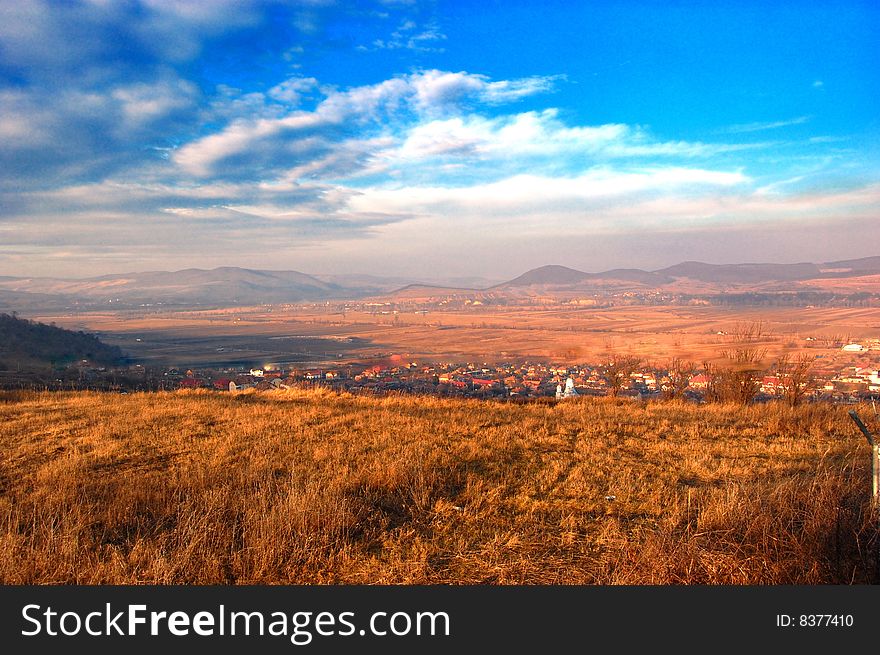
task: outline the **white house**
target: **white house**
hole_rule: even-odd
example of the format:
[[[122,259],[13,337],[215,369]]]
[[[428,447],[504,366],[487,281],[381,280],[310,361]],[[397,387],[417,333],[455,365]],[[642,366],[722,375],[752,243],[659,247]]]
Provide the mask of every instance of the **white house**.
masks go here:
[[[564,392],[561,384],[557,385],[556,394],[556,398],[563,398],[576,397],[579,395],[575,389],[573,377],[568,377],[566,381]]]

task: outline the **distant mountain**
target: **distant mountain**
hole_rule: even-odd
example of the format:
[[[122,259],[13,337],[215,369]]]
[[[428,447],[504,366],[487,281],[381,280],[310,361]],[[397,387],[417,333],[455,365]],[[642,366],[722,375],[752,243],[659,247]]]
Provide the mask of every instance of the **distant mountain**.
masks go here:
[[[11,291],[0,288],[0,312],[51,310],[58,310],[70,306],[70,300],[64,296],[39,293],[31,293],[20,291]]]
[[[263,271],[221,266],[213,270],[189,269],[173,272],[157,271],[110,275],[78,280],[67,280],[48,278],[9,278],[0,280],[0,291],[49,294],[56,297],[66,297],[70,302],[113,303],[127,305],[150,304],[197,305],[237,305],[255,303],[278,303],[335,297],[346,294],[346,290],[339,286],[296,271]]]
[[[445,277],[423,280],[427,284],[441,286],[447,286],[459,288],[474,288],[483,289],[490,288],[504,281],[499,278],[493,279],[477,276],[455,276],[451,277]]]
[[[770,281],[782,281],[803,280],[819,276],[821,272],[819,266],[811,263],[781,264],[750,263],[717,265],[693,261],[688,261],[654,272],[660,275],[676,278],[686,278],[719,284],[744,283],[756,283]]]
[[[497,286],[501,288],[509,288],[539,286],[544,287],[569,287],[576,286],[597,287],[641,285],[648,286],[658,286],[671,282],[671,277],[638,269],[615,269],[599,273],[588,273],[558,265],[549,265],[533,269],[514,279]]]
[[[615,269],[591,275],[590,274],[589,279],[596,280],[600,280],[630,282],[650,286],[659,286],[673,281],[672,276],[664,275],[659,272],[649,272],[638,269]]]
[[[591,277],[591,274],[580,271],[559,265],[545,265],[531,270],[507,282],[496,286],[503,287],[521,287],[537,285],[562,285],[575,284]]]
[[[479,297],[485,294],[485,290],[481,289],[458,287],[452,287],[422,284],[410,284],[395,290],[391,296],[397,300],[410,300],[453,297],[458,296]]]
[[[92,363],[108,365],[122,361],[123,354],[119,348],[102,343],[97,337],[81,332],[75,332],[49,325],[21,319],[8,314],[0,314],[0,370],[19,370],[52,365],[62,365],[84,359]]]
[[[458,289],[483,289],[498,283],[500,280],[492,280],[481,277],[457,277],[425,278],[389,277],[358,274],[342,274],[334,275],[321,274],[313,276],[320,280],[337,285],[342,288],[366,295],[372,295],[400,290],[413,285],[418,286],[451,288]]]
[[[751,263],[718,265],[692,261],[685,262],[654,272],[675,278],[684,278],[717,284],[752,284],[770,282],[778,282],[801,281],[833,277],[849,277],[880,274],[880,256],[817,264],[811,263],[782,264],[762,263]]]
[[[278,271],[256,270],[233,267],[220,267],[209,270],[192,268],[173,272],[153,271],[106,275],[84,279],[0,277],[0,310],[31,310],[35,308],[65,308],[102,305],[133,307],[143,305],[205,306],[227,306],[363,298],[392,292],[417,282],[411,278],[368,275],[311,275],[296,271]],[[436,280],[436,286],[455,286],[476,282],[488,285],[492,282],[483,278],[450,278]]]
[[[873,256],[864,258],[825,263],[820,265],[823,275],[830,273],[832,274],[865,275],[880,274],[880,256]]]
[[[367,295],[392,291],[413,283],[414,279],[402,277],[386,277],[362,274],[338,274],[336,275],[314,275],[315,278],[332,285]]]

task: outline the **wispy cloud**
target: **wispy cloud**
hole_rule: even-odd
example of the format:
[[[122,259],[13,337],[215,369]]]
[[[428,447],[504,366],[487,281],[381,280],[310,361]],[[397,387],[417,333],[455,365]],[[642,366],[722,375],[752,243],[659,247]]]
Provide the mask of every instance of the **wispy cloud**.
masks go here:
[[[356,47],[359,51],[394,50],[406,49],[411,51],[425,53],[441,53],[445,51],[439,44],[446,40],[447,36],[439,28],[436,24],[429,24],[421,29],[414,21],[406,19],[386,38],[373,40],[369,45],[362,44]]]
[[[725,131],[731,133],[747,133],[754,132],[777,129],[791,126],[805,124],[811,120],[812,116],[800,116],[795,118],[786,120],[767,122],[756,122],[729,126]]]

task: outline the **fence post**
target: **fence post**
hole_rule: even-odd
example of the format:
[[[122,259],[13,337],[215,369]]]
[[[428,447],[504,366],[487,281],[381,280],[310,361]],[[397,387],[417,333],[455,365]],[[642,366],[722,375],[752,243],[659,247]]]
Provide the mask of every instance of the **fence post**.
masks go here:
[[[880,493],[880,444],[868,429],[854,410],[849,410],[849,415],[866,438],[872,449],[872,499],[875,509],[878,505],[878,493]]]

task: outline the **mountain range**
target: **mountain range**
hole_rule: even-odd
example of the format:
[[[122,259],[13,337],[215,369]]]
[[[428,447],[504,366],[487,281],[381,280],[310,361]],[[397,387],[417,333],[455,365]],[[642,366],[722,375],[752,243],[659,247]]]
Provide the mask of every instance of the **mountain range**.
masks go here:
[[[578,284],[591,281],[616,281],[631,282],[651,286],[661,286],[683,278],[719,285],[732,284],[738,285],[760,283],[790,281],[804,281],[814,279],[851,277],[880,274],[880,255],[858,259],[817,264],[813,263],[778,264],[767,263],[711,264],[694,261],[688,261],[654,271],[646,271],[638,269],[615,269],[599,273],[588,273],[557,265],[550,265],[534,269],[499,286],[504,287],[542,285],[557,285]]]
[[[83,279],[0,277],[0,310],[26,310],[38,308],[85,308],[99,306],[134,307],[155,305],[186,306],[226,306],[367,298],[375,296],[409,298],[457,293],[472,293],[516,296],[588,293],[600,291],[662,291],[705,294],[742,291],[784,291],[823,290],[880,292],[880,255],[858,259],[820,263],[774,264],[770,263],[716,264],[688,261],[657,270],[619,269],[590,273],[559,265],[548,265],[533,269],[509,281],[498,283],[480,278],[454,278],[430,281],[372,275],[311,275],[296,271],[254,270],[229,266],[206,270],[193,268],[174,272],[158,271],[106,275]]]

